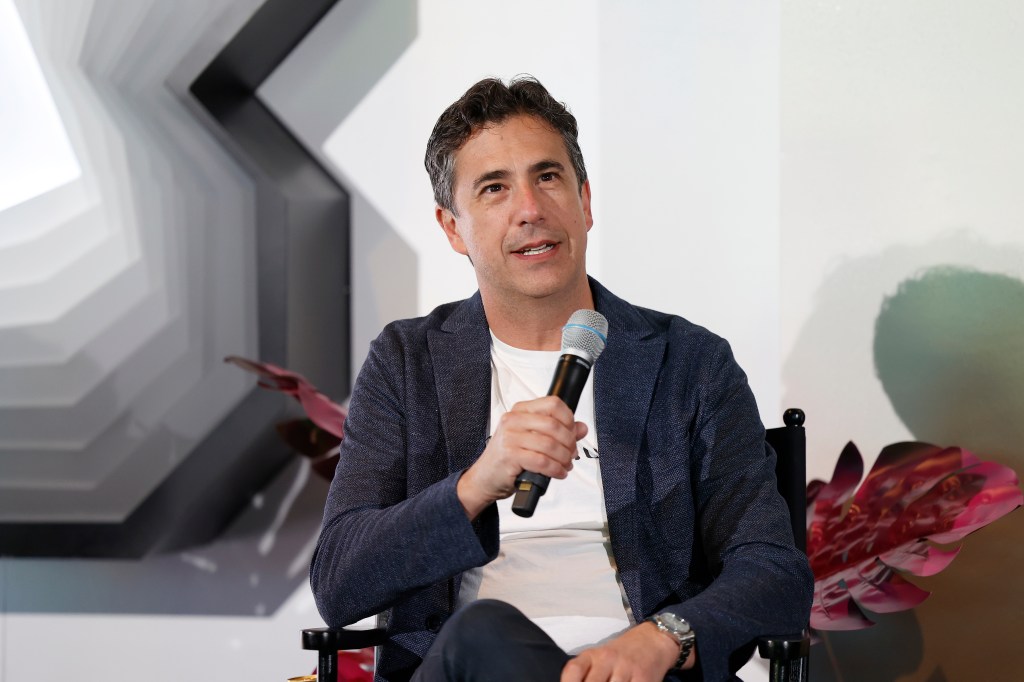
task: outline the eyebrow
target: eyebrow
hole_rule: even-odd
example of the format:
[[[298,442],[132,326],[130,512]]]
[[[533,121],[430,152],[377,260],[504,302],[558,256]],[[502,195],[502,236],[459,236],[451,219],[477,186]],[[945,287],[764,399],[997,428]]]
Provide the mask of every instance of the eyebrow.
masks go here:
[[[564,166],[560,161],[548,159],[540,161],[530,166],[530,173],[537,173],[549,170],[556,170],[562,172],[566,171]]]
[[[493,170],[495,171],[490,171],[479,176],[474,182],[472,186],[475,191],[478,188],[482,185],[490,182],[494,180],[499,180],[508,177],[509,173],[507,170]]]
[[[495,180],[499,180],[507,178],[510,174],[509,170],[502,169],[487,172],[481,175],[474,181],[472,186],[474,190],[485,184]],[[550,159],[546,159],[534,163],[529,168],[529,173],[534,174],[549,170],[555,170],[564,172],[565,168],[564,164],[556,160]]]

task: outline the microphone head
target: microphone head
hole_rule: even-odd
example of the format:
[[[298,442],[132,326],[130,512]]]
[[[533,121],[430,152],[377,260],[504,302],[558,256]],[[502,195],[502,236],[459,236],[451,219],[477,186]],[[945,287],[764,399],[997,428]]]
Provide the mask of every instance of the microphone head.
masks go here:
[[[563,328],[561,349],[563,354],[569,353],[580,356],[585,356],[591,362],[595,362],[606,346],[608,327],[608,321],[603,315],[593,310],[582,309],[573,313]]]

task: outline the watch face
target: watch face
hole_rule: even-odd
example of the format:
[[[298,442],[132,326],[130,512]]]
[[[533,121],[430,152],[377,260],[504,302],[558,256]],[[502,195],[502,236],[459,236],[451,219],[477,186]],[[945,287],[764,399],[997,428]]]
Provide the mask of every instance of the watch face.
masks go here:
[[[668,627],[674,630],[680,634],[688,633],[691,629],[687,621],[672,614],[666,612],[659,614],[663,623]]]

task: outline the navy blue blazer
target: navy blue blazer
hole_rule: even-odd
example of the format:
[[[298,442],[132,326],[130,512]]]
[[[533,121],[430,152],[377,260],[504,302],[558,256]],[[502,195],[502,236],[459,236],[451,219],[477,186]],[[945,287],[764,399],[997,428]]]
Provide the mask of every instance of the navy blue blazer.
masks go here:
[[[628,601],[637,620],[667,610],[689,620],[697,635],[698,660],[705,680],[728,679],[728,654],[761,634],[799,631],[807,623],[813,583],[806,557],[793,545],[786,507],[775,489],[774,454],[766,444],[754,397],[726,341],[682,318],[632,306],[591,280],[596,309],[609,320],[608,344],[593,371],[600,464],[612,551]],[[311,585],[320,613],[329,626],[342,626],[383,611],[391,641],[378,652],[377,679],[393,682],[409,678],[454,607],[463,572],[491,561],[498,553],[498,516],[494,504],[470,524],[456,495],[456,480],[485,448],[490,410],[490,336],[479,292],[471,299],[441,306],[425,317],[391,323],[373,343],[353,390],[339,464],[327,500],[322,531],[311,565]]]

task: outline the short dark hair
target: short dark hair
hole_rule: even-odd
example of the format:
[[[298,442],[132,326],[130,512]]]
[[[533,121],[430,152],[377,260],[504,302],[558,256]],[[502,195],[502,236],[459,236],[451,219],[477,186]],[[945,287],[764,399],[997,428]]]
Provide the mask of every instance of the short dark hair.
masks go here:
[[[543,85],[532,76],[516,76],[506,86],[501,80],[494,78],[483,79],[468,89],[462,97],[447,108],[438,119],[428,141],[424,163],[432,184],[436,204],[457,215],[453,197],[455,154],[470,137],[486,125],[502,123],[513,115],[532,115],[544,121],[560,134],[576,175],[580,192],[588,176],[578,141],[578,129],[576,119],[564,104],[555,100]]]

